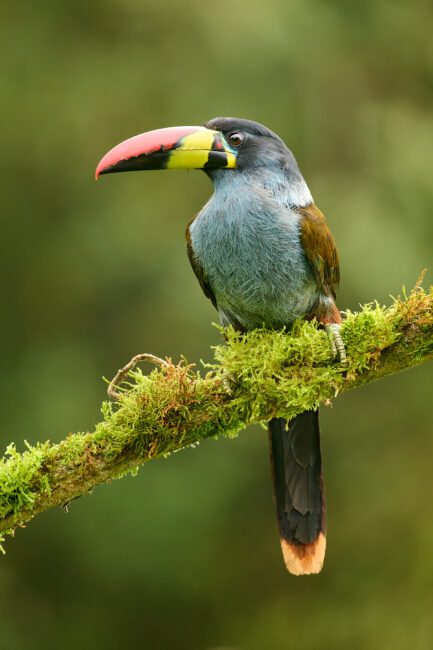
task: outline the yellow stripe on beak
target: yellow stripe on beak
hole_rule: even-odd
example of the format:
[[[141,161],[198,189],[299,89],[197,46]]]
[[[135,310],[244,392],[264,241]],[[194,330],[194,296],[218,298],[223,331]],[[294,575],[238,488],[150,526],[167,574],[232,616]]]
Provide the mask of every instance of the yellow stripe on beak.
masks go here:
[[[209,151],[205,150],[187,150],[177,149],[171,154],[167,162],[166,169],[202,169],[208,161],[209,155]]]
[[[212,149],[214,138],[217,132],[204,128],[202,129],[190,134],[185,136],[181,139],[181,149],[186,151],[187,150],[204,150],[208,151]]]
[[[226,150],[227,159],[227,163],[226,168],[227,168],[231,169],[236,168],[236,155],[231,152]]]
[[[185,136],[180,140],[179,144],[171,153],[166,165],[166,169],[195,169],[218,168],[236,168],[236,155],[229,150],[225,144],[221,140],[221,133],[204,128]],[[220,142],[219,147],[216,147],[216,142]]]

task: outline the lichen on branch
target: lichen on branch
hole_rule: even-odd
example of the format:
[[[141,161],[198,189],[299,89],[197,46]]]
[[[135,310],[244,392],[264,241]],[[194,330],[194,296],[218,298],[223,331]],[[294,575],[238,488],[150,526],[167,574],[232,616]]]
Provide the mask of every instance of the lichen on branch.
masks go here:
[[[122,385],[120,399],[116,402],[104,402],[102,409],[103,418],[93,432],[71,434],[58,444],[39,443],[19,453],[12,442],[0,463],[0,533],[11,533],[39,513],[52,506],[65,504],[77,497],[89,492],[97,485],[136,471],[145,461],[180,449],[212,436],[236,434],[248,424],[263,422],[275,416],[290,418],[305,410],[329,403],[341,392],[433,359],[433,288],[427,293],[418,284],[409,296],[396,299],[388,309],[376,303],[364,305],[358,313],[346,312],[342,333],[349,362],[344,366],[333,361],[327,335],[315,322],[298,321],[290,332],[258,329],[242,335],[230,328],[224,330],[226,342],[214,348],[215,362],[200,373],[183,359],[175,365],[168,358],[165,365],[146,374],[135,368]]]

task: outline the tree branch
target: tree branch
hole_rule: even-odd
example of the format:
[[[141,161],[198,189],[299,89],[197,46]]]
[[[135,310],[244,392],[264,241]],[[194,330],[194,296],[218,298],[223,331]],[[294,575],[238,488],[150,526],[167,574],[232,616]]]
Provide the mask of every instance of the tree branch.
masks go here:
[[[327,404],[342,392],[433,359],[433,287],[427,294],[418,284],[409,296],[395,301],[388,309],[375,304],[365,305],[359,313],[347,312],[342,331],[348,358],[346,367],[332,361],[328,337],[314,322],[297,322],[291,332],[255,330],[243,335],[226,329],[226,344],[215,347],[215,362],[203,377],[183,360],[175,366],[168,358],[166,364],[147,375],[136,369],[129,373],[130,383],[124,383],[117,403],[105,402],[102,409],[103,419],[92,433],[71,434],[59,444],[40,443],[19,454],[12,443],[0,463],[0,532],[9,533],[49,507],[64,504],[90,491],[97,485],[136,471],[147,460],[173,452],[211,436],[236,434],[248,424],[266,421],[275,416],[290,418],[307,409],[315,408],[321,403]]]

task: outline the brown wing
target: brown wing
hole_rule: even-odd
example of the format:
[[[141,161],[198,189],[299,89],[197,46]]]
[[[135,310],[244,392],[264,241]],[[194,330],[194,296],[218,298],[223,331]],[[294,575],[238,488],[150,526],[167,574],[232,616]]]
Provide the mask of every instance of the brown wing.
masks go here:
[[[192,220],[188,225],[185,232],[187,247],[187,251],[190,263],[195,274],[206,297],[209,298],[216,309],[218,308],[214,294],[209,284],[205,275],[202,266],[198,262],[194,254],[191,240],[190,227]]]
[[[324,215],[315,204],[296,209],[301,216],[301,242],[305,253],[316,276],[318,284],[325,295],[331,296],[335,299],[340,278],[339,265],[339,258],[334,239],[326,223]]]

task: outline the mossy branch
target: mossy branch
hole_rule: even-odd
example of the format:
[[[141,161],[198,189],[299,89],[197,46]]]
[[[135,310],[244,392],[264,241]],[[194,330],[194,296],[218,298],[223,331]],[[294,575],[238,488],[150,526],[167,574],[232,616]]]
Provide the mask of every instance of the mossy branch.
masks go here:
[[[136,369],[130,373],[130,383],[124,384],[119,402],[103,404],[103,419],[92,433],[71,434],[59,444],[39,443],[20,454],[11,443],[0,463],[0,532],[9,533],[49,507],[64,504],[90,491],[97,485],[136,471],[145,461],[173,452],[211,436],[236,434],[248,424],[265,421],[275,416],[290,418],[304,410],[327,404],[341,392],[433,359],[433,288],[427,293],[418,284],[408,297],[396,299],[388,309],[375,304],[366,305],[357,313],[347,312],[342,331],[349,362],[345,367],[333,361],[327,336],[314,322],[298,322],[290,333],[257,329],[244,335],[226,329],[226,344],[215,347],[215,362],[203,376],[183,360],[176,365],[167,360],[167,364],[147,375]]]

